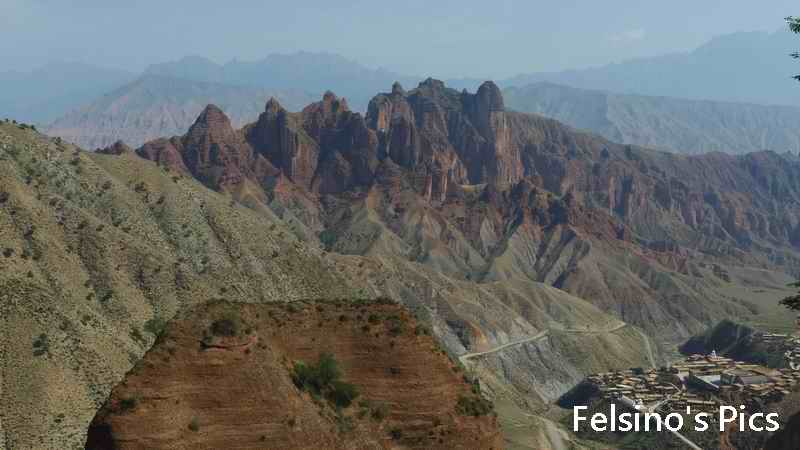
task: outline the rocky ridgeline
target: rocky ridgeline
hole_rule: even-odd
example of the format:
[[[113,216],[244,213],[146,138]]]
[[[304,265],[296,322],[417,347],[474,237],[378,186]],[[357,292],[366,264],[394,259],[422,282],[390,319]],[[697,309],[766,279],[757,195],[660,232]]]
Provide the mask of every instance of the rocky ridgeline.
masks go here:
[[[347,253],[363,253],[385,234],[355,229],[354,217],[343,208],[361,203],[374,210],[382,226],[403,241],[407,249],[391,251],[468,279],[493,280],[520,277],[554,284],[668,340],[679,342],[721,318],[752,313],[742,302],[730,304],[719,283],[735,283],[723,265],[742,264],[788,272],[800,268],[800,257],[795,246],[800,240],[800,163],[768,151],[737,156],[718,154],[682,156],[620,144],[574,130],[553,120],[506,110],[500,89],[492,82],[484,82],[475,94],[448,88],[440,81],[429,78],[408,92],[397,82],[389,92],[374,96],[365,117],[349,110],[346,101],[329,92],[296,114],[288,111],[272,98],[257,121],[236,131],[218,108],[209,105],[185,136],[151,141],[135,151],[141,156],[196,178],[213,189],[228,192],[247,203],[281,204],[280,213],[294,217],[305,238],[313,240],[324,231],[328,248]],[[657,283],[652,273],[688,279]],[[424,231],[413,232],[417,219]],[[621,283],[610,283],[608,279],[628,279]],[[632,267],[625,254],[637,260]],[[716,261],[710,266],[700,256]]]

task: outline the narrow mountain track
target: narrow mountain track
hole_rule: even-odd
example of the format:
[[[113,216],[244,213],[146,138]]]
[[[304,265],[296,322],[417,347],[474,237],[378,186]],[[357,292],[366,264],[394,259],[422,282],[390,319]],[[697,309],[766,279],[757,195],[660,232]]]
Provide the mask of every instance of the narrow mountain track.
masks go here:
[[[534,336],[515,341],[510,342],[497,347],[488,351],[480,352],[469,353],[459,356],[459,360],[463,365],[466,360],[476,357],[494,353],[498,352],[510,347],[541,339],[549,335],[549,329],[541,332]]]
[[[498,352],[511,347],[542,339],[549,335],[550,329],[541,332],[533,336],[506,343],[492,349],[486,351],[480,352],[467,353],[459,356],[459,360],[463,365],[468,360],[477,357]],[[557,331],[576,334],[603,334],[612,333],[628,326],[628,323],[622,323],[612,328],[604,330],[574,329],[558,329]],[[649,341],[645,337],[646,346],[651,363],[655,366],[652,352],[650,348]]]

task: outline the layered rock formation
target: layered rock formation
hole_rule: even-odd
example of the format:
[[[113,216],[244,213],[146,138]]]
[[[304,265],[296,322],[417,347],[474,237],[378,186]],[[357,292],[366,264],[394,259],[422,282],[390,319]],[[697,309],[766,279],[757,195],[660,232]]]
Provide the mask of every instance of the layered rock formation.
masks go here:
[[[584,298],[658,336],[678,342],[722,317],[746,315],[755,309],[746,298],[734,301],[720,291],[724,282],[736,282],[705,260],[792,272],[798,267],[797,241],[800,194],[800,163],[771,152],[734,156],[715,154],[687,157],[618,144],[590,134],[578,132],[555,121],[505,110],[502,94],[493,82],[485,82],[475,94],[448,89],[441,81],[428,79],[409,92],[397,83],[387,92],[372,99],[365,117],[349,111],[345,102],[331,93],[296,114],[288,112],[271,99],[258,121],[234,133],[226,128],[224,148],[236,149],[236,159],[213,161],[200,172],[189,163],[204,146],[187,144],[204,115],[188,136],[145,144],[138,154],[180,170],[187,170],[211,187],[239,196],[243,189],[233,186],[246,178],[263,191],[264,202],[280,201],[280,214],[292,214],[305,227],[304,236],[323,233],[326,247],[344,253],[390,253],[419,261],[455,276],[487,281],[520,278],[546,282]],[[208,177],[205,172],[237,174],[230,177]]]
[[[477,397],[456,366],[441,353],[432,337],[421,332],[413,318],[402,308],[393,304],[337,302],[298,302],[287,305],[243,305],[220,303],[203,305],[176,318],[140,362],[113,391],[89,429],[86,448],[91,450],[188,447],[219,448],[324,449],[408,448],[441,449],[500,449],[502,442],[496,417],[486,410],[476,417],[460,409],[459,404]],[[341,374],[341,380],[354,386],[358,395],[350,404],[337,409],[324,398],[315,399],[292,380],[296,363],[314,364],[323,352],[332,356]],[[220,321],[229,321],[231,335],[215,336],[211,328]]]

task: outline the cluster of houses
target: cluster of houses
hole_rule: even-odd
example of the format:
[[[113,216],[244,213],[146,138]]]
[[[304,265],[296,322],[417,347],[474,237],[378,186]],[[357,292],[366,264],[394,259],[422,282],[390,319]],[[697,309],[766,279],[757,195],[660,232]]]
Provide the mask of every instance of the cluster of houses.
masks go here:
[[[716,412],[721,404],[730,404],[734,402],[744,404],[756,402],[763,404],[778,401],[791,392],[794,386],[800,385],[800,372],[790,368],[778,370],[725,358],[712,353],[711,355],[693,355],[678,363],[659,369],[632,369],[623,371],[595,374],[588,377],[586,381],[594,385],[605,399],[614,399],[624,396],[645,405],[659,404],[662,411],[684,411],[689,406],[693,412]]]

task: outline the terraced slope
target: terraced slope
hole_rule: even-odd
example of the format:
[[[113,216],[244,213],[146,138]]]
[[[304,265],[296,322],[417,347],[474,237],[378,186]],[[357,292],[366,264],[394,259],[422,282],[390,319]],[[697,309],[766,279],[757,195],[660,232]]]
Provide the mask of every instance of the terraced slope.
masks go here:
[[[455,364],[448,359],[433,338],[402,307],[388,303],[314,301],[277,305],[209,304],[180,314],[122,383],[116,387],[89,429],[87,449],[128,448],[223,448],[326,449],[384,448],[499,449],[503,445],[496,419],[489,408],[463,409],[471,402],[479,405],[478,396]],[[296,364],[315,364],[322,353],[332,356],[343,382],[353,385],[358,396],[334,402],[315,396],[297,382]],[[214,336],[214,327],[223,321],[233,321],[235,329],[223,336]]]

